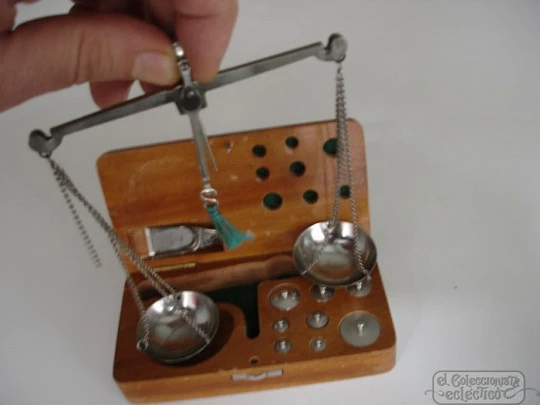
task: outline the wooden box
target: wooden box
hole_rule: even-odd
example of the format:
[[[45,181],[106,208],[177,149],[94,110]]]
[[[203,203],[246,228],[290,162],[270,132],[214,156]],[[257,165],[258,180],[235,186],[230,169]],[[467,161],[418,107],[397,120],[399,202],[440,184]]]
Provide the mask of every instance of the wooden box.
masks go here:
[[[183,364],[171,366],[157,363],[136,349],[136,328],[139,314],[128,289],[124,289],[114,363],[114,377],[125,396],[132,402],[155,402],[220,395],[350,378],[386,372],[395,365],[395,332],[379,269],[374,269],[371,292],[364,297],[355,297],[345,289],[337,289],[333,298],[326,302],[318,302],[309,295],[312,284],[295,271],[291,257],[293,246],[300,233],[311,224],[330,219],[336,180],[336,126],[334,120],[215,136],[208,138],[219,170],[211,174],[212,186],[219,191],[220,211],[236,227],[252,234],[254,239],[233,250],[217,249],[168,258],[149,258],[144,236],[146,227],[176,224],[212,226],[200,199],[201,180],[192,140],[145,146],[105,153],[98,161],[98,172],[113,227],[155,270],[172,283],[180,281],[181,288],[205,292],[213,298],[220,310],[220,326],[215,340],[199,355]],[[359,124],[351,119],[349,129],[355,177],[355,193],[359,225],[369,234],[368,192],[363,132]],[[380,335],[374,343],[364,347],[353,347],[340,338],[339,325],[344,316],[353,311],[370,312],[380,323]],[[270,305],[269,296],[281,286],[289,286],[300,291],[300,302],[292,309],[284,312]],[[314,311],[324,311],[328,316],[328,324],[319,330],[309,327],[305,318]],[[144,280],[127,259],[127,267],[141,287],[147,307],[159,297],[144,287]],[[287,339],[291,345],[290,352],[280,353],[274,349],[278,339]],[[310,342],[320,336],[326,343],[324,350],[314,352]],[[340,217],[350,222],[350,208],[345,194]],[[281,319],[287,319],[290,328],[282,332],[274,330],[273,323]]]

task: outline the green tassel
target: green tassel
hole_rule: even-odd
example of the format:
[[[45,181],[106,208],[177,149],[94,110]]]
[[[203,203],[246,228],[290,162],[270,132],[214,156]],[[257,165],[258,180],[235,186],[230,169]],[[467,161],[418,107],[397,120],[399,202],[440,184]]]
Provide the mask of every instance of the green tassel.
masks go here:
[[[210,205],[206,207],[209,215],[212,220],[217,231],[221,239],[228,249],[233,249],[241,245],[245,241],[252,240],[252,237],[245,233],[238,230],[223,217],[219,210],[217,205]]]

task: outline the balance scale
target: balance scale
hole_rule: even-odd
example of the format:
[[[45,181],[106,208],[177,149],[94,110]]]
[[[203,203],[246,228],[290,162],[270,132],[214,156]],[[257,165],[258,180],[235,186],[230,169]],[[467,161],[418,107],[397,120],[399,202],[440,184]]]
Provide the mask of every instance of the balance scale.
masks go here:
[[[106,233],[126,274],[114,359],[114,380],[130,402],[146,403],[206,397],[351,378],[387,372],[394,367],[396,336],[370,230],[364,138],[361,124],[347,117],[342,67],[348,43],[340,34],[331,35],[326,45],[316,43],[219,72],[212,83],[200,84],[191,80],[191,70],[180,43],[173,43],[182,80],[173,88],[145,95],[52,128],[49,134],[37,129],[30,134],[29,146],[48,162],[95,262],[100,260],[77,212],[76,201],[86,209]],[[310,57],[336,64],[336,119],[206,137],[198,111],[207,107],[206,92]],[[97,170],[111,223],[101,216],[52,156],[67,134],[173,102],[181,115],[189,116],[194,139],[109,151],[98,159]]]

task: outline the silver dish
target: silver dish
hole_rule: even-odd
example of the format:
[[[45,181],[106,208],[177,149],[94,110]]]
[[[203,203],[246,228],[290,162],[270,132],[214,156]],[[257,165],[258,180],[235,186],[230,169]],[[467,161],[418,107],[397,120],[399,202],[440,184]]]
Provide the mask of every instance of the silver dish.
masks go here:
[[[337,222],[335,229],[330,229],[330,221],[324,221],[312,225],[301,233],[294,244],[293,255],[296,267],[303,276],[321,286],[342,287],[353,285],[363,280],[367,276],[356,263],[354,251],[355,247],[354,238],[354,229],[351,222]],[[368,273],[372,272],[376,264],[377,254],[374,242],[361,228],[357,227],[359,247],[363,266]],[[309,272],[309,267],[317,258],[316,262]]]
[[[159,362],[169,364],[179,363],[193,357],[203,351],[210,343],[217,332],[219,324],[219,310],[213,301],[205,295],[197,292],[189,291],[184,291],[164,297],[157,301],[148,308],[146,313],[149,326],[148,344],[146,348],[145,353]],[[145,336],[144,320],[140,319],[137,329],[137,338],[141,339]],[[185,319],[187,314],[195,326],[205,333],[208,341]]]

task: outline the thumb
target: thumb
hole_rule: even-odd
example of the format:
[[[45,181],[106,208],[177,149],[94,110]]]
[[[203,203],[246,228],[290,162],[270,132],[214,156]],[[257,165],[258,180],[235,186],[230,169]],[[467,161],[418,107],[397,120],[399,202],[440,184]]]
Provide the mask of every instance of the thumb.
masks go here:
[[[172,85],[178,81],[179,77],[170,39],[158,29],[139,20],[122,15],[102,14],[96,13],[85,15],[72,15],[58,16],[35,20],[20,26],[14,31],[0,35],[0,112],[36,96],[86,82],[129,81],[136,80],[161,86]]]

